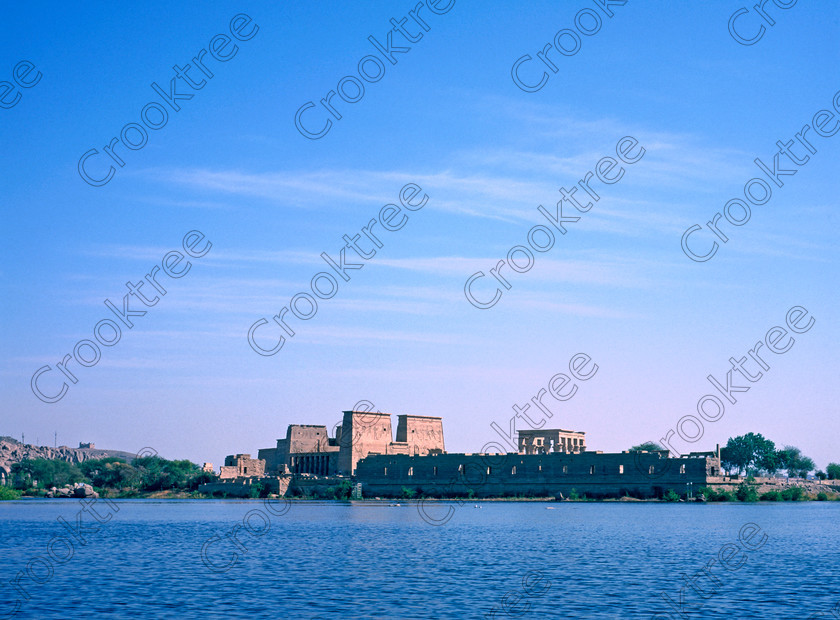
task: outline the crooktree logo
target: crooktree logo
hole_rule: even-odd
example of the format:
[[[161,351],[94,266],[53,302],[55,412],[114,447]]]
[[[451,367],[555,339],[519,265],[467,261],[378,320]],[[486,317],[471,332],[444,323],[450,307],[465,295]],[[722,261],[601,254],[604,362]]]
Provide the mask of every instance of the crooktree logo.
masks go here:
[[[651,452],[646,453],[639,451],[632,451],[635,469],[640,473],[651,479],[657,479],[663,476],[669,472],[671,468],[672,462],[670,458],[662,458],[655,462],[650,458]]]
[[[684,254],[694,262],[706,262],[716,255],[720,244],[714,238],[726,244],[729,240],[728,231],[731,235],[733,229],[724,226],[722,231],[717,222],[727,221],[733,228],[743,226],[751,219],[751,206],[763,206],[771,200],[773,193],[770,183],[759,176],[748,180],[743,187],[743,199],[736,197],[727,201],[722,209],[714,214],[705,225],[710,234],[706,233],[701,225],[696,224],[686,229],[681,238],[681,246]],[[795,175],[801,167],[811,161],[811,156],[817,153],[816,147],[812,144],[813,136],[808,135],[810,130],[822,138],[827,138],[836,135],[840,129],[840,122],[836,118],[835,110],[840,115],[840,90],[833,97],[834,111],[823,109],[816,111],[811,120],[811,125],[806,124],[789,140],[775,142],[778,149],[769,165],[759,158],[754,158],[754,163],[770,182],[778,188],[784,187],[783,177]],[[690,237],[702,230],[707,242],[693,242],[689,245]]]
[[[73,559],[77,550],[88,545],[93,535],[99,533],[102,529],[101,524],[109,523],[121,507],[107,498],[79,498],[80,509],[76,514],[74,519],[68,520],[59,515],[56,520],[63,528],[59,535],[53,536],[45,545],[43,554],[34,557],[8,582],[20,596],[15,600],[9,595],[0,595],[0,601],[9,603],[12,607],[12,611],[0,617],[0,620],[12,618],[21,610],[23,603],[31,598],[30,590],[43,590],[43,586],[53,578],[57,569]],[[155,448],[145,447],[137,452],[137,458],[159,455]]]
[[[362,436],[362,430],[375,424],[379,417],[380,411],[373,412],[376,406],[368,400],[359,400],[353,407],[352,411],[356,413],[360,412],[364,415],[358,416],[354,418],[354,429],[353,440],[359,440]],[[343,432],[338,442],[340,447],[349,448],[352,446],[351,435]],[[332,432],[332,436],[336,437],[338,433],[338,429],[342,426],[343,421],[339,421],[333,425]]]
[[[291,509],[291,501],[285,497],[275,500],[266,497],[263,502],[264,511],[259,509],[252,509],[245,514],[241,523],[238,523],[222,536],[217,534],[207,539],[201,547],[200,554],[202,562],[212,573],[224,573],[233,568],[240,561],[240,552],[243,556],[249,550],[237,536],[238,531],[243,529],[252,537],[261,537],[269,531],[271,526],[271,515],[283,516]],[[219,545],[218,550],[210,550],[215,545]]]
[[[761,23],[762,21],[772,28],[776,23],[772,16],[766,12],[765,5],[769,4],[766,0],[762,3],[758,2],[753,8],[755,13],[745,19],[743,25],[736,25],[741,16],[752,13],[748,8],[743,7],[733,12],[728,21],[728,27],[731,37],[740,44],[746,46],[754,45],[762,39],[766,31],[765,25]],[[799,0],[772,0],[779,9],[786,10],[792,8]],[[748,38],[745,33],[751,30],[755,34]]]
[[[125,161],[121,158],[131,151],[141,150],[148,143],[149,135],[147,129],[157,131],[165,127],[169,119],[168,107],[174,112],[181,111],[178,101],[189,100],[195,96],[192,92],[178,91],[179,87],[196,91],[201,90],[214,75],[213,69],[219,70],[217,65],[205,66],[205,56],[209,55],[220,63],[226,63],[237,54],[239,48],[226,34],[216,34],[210,41],[206,49],[200,49],[190,63],[172,65],[176,76],[171,78],[168,91],[153,81],[150,86],[160,98],[160,101],[152,101],[143,106],[139,114],[141,124],[131,121],[122,127],[118,137],[112,137],[108,144],[102,147],[102,154],[96,147],[86,151],[78,161],[78,172],[83,181],[94,187],[105,186],[115,175],[116,170],[105,155],[120,167],[125,167]],[[230,20],[229,29],[232,37],[239,41],[247,41],[256,36],[259,28],[247,14],[239,13]],[[96,155],[103,162],[96,165],[86,163]],[[122,149],[122,157],[117,148]],[[107,165],[107,172],[102,172]]]
[[[371,54],[363,57],[358,61],[356,68],[359,77],[347,75],[338,80],[335,90],[328,91],[324,97],[320,99],[320,104],[326,113],[318,109],[314,101],[308,101],[297,110],[294,120],[296,128],[301,135],[311,140],[322,139],[331,129],[334,123],[327,115],[338,121],[344,117],[336,107],[345,108],[338,101],[332,103],[336,96],[345,103],[352,104],[360,102],[365,94],[365,83],[375,83],[380,81],[386,73],[386,66],[378,56]],[[453,8],[456,0],[425,0],[425,6],[421,1],[400,20],[390,19],[392,28],[386,32],[384,44],[372,34],[368,40],[385,61],[392,65],[396,65],[398,61],[394,54],[407,54],[412,48],[404,43],[418,43],[423,37],[423,33],[431,30],[423,12],[424,8],[436,15],[444,15]],[[304,123],[303,114],[315,107],[320,114],[322,125],[320,129],[315,128],[320,121],[307,122],[308,128]],[[398,35],[402,38],[401,45],[394,45],[393,35]]]
[[[489,277],[482,270],[472,274],[464,284],[464,294],[469,303],[479,309],[489,309],[496,305],[502,297],[504,290],[511,291],[512,285],[508,280],[513,273],[520,274],[528,272],[535,265],[535,253],[548,253],[554,246],[557,238],[551,228],[539,223],[531,228],[526,236],[528,246],[516,245],[509,250],[505,259],[501,259],[488,271]],[[587,172],[577,184],[569,188],[561,187],[559,191],[563,197],[556,204],[553,213],[540,204],[537,210],[559,234],[564,235],[569,231],[564,224],[574,223],[580,220],[580,216],[573,215],[574,211],[564,213],[564,208],[587,214],[601,197],[590,184],[593,177],[597,177],[600,182],[606,185],[613,185],[623,178],[626,169],[615,159],[607,156],[600,159],[591,171]],[[625,136],[617,142],[615,150],[617,158],[628,165],[640,161],[646,151],[633,136]],[[486,282],[476,286],[477,291],[473,290],[475,282],[487,277]],[[638,149],[634,155],[629,154],[637,145]],[[499,283],[493,282],[490,275]],[[507,268],[507,274],[502,272]]]
[[[321,252],[321,257],[337,276],[346,283],[352,279],[348,271],[354,272],[363,268],[365,263],[352,262],[354,256],[347,254],[348,250],[352,251],[364,261],[371,260],[384,245],[380,237],[382,232],[374,229],[378,223],[382,229],[392,232],[401,230],[409,220],[408,215],[402,211],[416,212],[427,204],[429,196],[423,192],[423,197],[411,202],[424,190],[414,183],[408,183],[402,187],[399,193],[400,206],[393,204],[384,205],[380,210],[378,219],[371,219],[366,226],[362,227],[360,232],[352,237],[344,234],[345,245],[340,249],[336,260],[325,252]],[[285,345],[287,337],[292,338],[297,333],[285,317],[289,314],[302,321],[308,321],[315,317],[318,311],[318,299],[325,300],[333,298],[339,290],[338,279],[328,271],[322,271],[315,274],[310,281],[310,292],[302,291],[293,296],[287,306],[282,307],[272,320],[286,335],[280,335],[277,341],[267,348],[272,336],[260,336],[261,343],[257,341],[256,333],[259,328],[270,324],[268,318],[262,318],[253,323],[248,330],[247,335],[248,344],[257,354],[268,357],[277,354]]]
[[[137,453],[136,458],[144,458],[149,457],[158,456],[159,453],[153,448],[149,447],[144,447]]]
[[[38,71],[34,64],[27,60],[23,60],[16,64],[12,71],[12,77],[14,84],[7,81],[0,81],[0,108],[10,109],[17,105],[22,97],[22,92],[16,92],[15,84],[21,88],[31,88],[38,84],[42,77],[42,73]],[[34,70],[35,74],[30,77]]]
[[[578,10],[574,18],[575,29],[565,28],[558,31],[553,38],[553,51],[551,43],[546,43],[540,51],[536,52],[536,60],[529,54],[524,55],[517,59],[511,68],[511,76],[514,83],[522,91],[532,93],[541,90],[547,83],[550,76],[536,61],[538,59],[542,64],[554,74],[558,73],[559,68],[555,62],[561,62],[562,56],[570,57],[576,55],[582,47],[582,40],[580,35],[591,37],[599,32],[603,23],[600,13],[589,7]],[[615,14],[609,6],[613,5],[624,6],[628,0],[593,0],[594,3],[610,20]],[[542,73],[536,83],[530,84],[525,82],[520,74],[520,68],[523,64],[533,62],[537,71],[530,70],[532,76]],[[532,81],[536,78],[531,77],[528,81]]]
[[[159,280],[157,274],[162,270],[169,278],[178,279],[190,272],[192,264],[180,251],[170,251],[163,257],[160,267],[154,265],[143,279],[125,283],[129,292],[124,295],[121,308],[108,299],[103,302],[118,322],[110,318],[99,320],[92,330],[95,340],[81,339],[73,346],[72,355],[68,353],[53,367],[49,365],[41,366],[31,377],[30,386],[33,393],[38,399],[46,403],[59,402],[67,393],[71,384],[75,385],[79,380],[74,373],[80,372],[78,367],[71,369],[71,361],[84,368],[96,366],[102,357],[102,347],[113,347],[120,341],[123,332],[120,323],[129,330],[135,326],[132,318],[146,316],[147,310],[131,309],[132,303],[141,304],[145,307],[154,307],[168,291]],[[182,246],[185,253],[192,258],[202,258],[212,247],[212,243],[208,241],[198,248],[205,236],[197,230],[192,230],[183,237]],[[41,376],[52,372],[52,377],[41,380]],[[53,384],[46,387],[41,383]]]

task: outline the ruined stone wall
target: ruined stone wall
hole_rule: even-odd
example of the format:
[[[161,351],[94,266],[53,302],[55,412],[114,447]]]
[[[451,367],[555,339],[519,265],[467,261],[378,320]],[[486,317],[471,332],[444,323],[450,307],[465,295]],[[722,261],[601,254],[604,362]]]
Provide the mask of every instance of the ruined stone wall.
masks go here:
[[[234,466],[220,466],[220,470],[219,479],[235,479],[238,475],[238,468]]]
[[[260,477],[264,475],[266,462],[261,459],[252,459],[249,454],[239,454],[235,455],[228,455],[225,459],[225,465],[220,468],[220,478],[225,479],[240,477]]]
[[[264,486],[268,492],[281,496],[285,495],[291,481],[291,476],[277,476],[275,477],[265,477],[260,479],[248,477],[233,478],[228,480],[212,482],[199,485],[198,490],[200,493],[211,494],[218,494],[233,497],[251,497],[253,485],[260,484]]]
[[[585,452],[580,454],[551,453],[543,455],[503,454],[441,454],[422,457],[397,455],[371,455],[357,463],[356,480],[363,483],[364,496],[398,496],[404,487],[420,491],[425,495],[438,497],[467,496],[471,489],[476,497],[498,497],[522,495],[549,496],[569,496],[573,488],[579,493],[593,497],[630,495],[640,497],[660,496],[669,489],[681,494],[686,492],[690,481],[695,492],[704,486],[712,471],[719,471],[719,462],[712,458],[666,458],[662,453],[612,453]]]
[[[438,417],[407,415],[398,415],[396,442],[408,444],[409,454],[423,456],[431,453],[444,451],[444,441],[442,425],[442,419]]]

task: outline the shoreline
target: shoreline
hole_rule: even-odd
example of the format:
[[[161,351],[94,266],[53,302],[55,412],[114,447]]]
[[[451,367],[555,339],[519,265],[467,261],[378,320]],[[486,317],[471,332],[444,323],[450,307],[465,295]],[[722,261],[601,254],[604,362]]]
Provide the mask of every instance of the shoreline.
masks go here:
[[[827,503],[840,501],[840,496],[824,499],[805,497],[795,500],[770,501],[766,500],[748,501],[733,500],[721,501],[680,499],[673,501],[660,498],[637,499],[632,497],[588,499],[520,498],[424,498],[415,499],[395,498],[375,498],[346,500],[336,499],[293,497],[272,497],[266,498],[194,496],[186,494],[175,494],[161,495],[151,494],[146,496],[120,497],[101,497],[96,499],[112,501],[130,501],[134,500],[145,501],[214,501],[238,503],[249,502],[262,502],[266,499],[305,504],[340,504],[358,506],[376,506],[399,507],[417,505],[421,502],[428,502],[446,504],[458,504],[464,507],[471,503],[478,505],[484,503],[530,503],[553,504],[588,503],[628,503],[741,505],[746,504],[762,504],[773,505],[810,502]],[[4,500],[10,502],[37,501],[53,501],[60,502],[81,498],[65,497],[47,497],[23,495],[16,499]]]

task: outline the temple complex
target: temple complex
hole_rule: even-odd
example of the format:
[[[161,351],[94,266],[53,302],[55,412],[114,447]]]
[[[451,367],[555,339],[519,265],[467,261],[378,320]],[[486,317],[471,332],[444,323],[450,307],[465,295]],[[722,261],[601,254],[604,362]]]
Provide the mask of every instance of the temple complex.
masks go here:
[[[544,454],[553,452],[578,453],[585,451],[585,433],[560,429],[518,430],[518,448],[520,454]]]
[[[659,497],[667,488],[682,493],[692,488],[698,489],[720,474],[720,455],[713,452],[699,452],[672,458],[668,450],[609,453],[587,450],[584,432],[561,429],[530,429],[518,431],[518,452],[503,454],[445,453],[442,417],[398,414],[395,435],[390,414],[377,412],[344,411],[341,424],[335,426],[335,437],[330,437],[326,425],[288,425],[285,438],[277,439],[275,447],[260,449],[255,460],[248,454],[229,455],[221,469],[219,481],[201,486],[201,492],[249,495],[253,484],[259,483],[274,493],[319,494],[351,481],[363,496],[399,496],[408,490],[426,497],[444,497],[565,496],[576,493],[597,497],[631,495],[637,497]]]

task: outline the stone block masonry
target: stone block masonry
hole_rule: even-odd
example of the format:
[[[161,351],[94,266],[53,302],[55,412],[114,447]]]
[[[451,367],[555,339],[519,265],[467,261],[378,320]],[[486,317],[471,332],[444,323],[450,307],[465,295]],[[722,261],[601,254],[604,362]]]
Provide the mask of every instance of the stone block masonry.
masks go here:
[[[236,454],[225,457],[225,464],[220,469],[219,479],[232,479],[240,477],[262,477],[265,473],[265,461],[261,459],[252,459],[250,454]]]
[[[695,456],[668,458],[666,452],[631,452],[613,453],[587,452],[572,454],[554,452],[547,454],[441,454],[422,457],[403,455],[370,455],[358,462],[356,468],[356,479],[362,482],[364,496],[399,496],[404,486],[429,497],[466,497],[471,493],[476,497],[551,496],[569,496],[572,490],[593,497],[613,497],[627,495],[643,498],[659,497],[669,489],[681,494],[688,492],[690,482],[695,489],[705,485],[708,479],[720,472],[719,459],[708,456]]]

